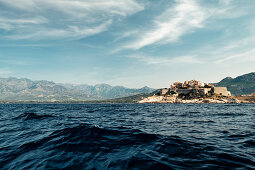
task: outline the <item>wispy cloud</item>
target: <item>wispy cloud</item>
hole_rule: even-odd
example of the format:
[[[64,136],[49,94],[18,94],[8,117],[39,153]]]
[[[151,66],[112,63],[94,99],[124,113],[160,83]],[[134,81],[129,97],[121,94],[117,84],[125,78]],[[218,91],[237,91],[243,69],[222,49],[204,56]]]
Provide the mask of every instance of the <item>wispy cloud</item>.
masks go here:
[[[73,39],[77,39],[92,35],[97,34],[106,30],[107,30],[108,26],[113,22],[110,20],[103,23],[94,27],[87,27],[81,28],[77,26],[68,26],[67,28],[63,29],[45,28],[41,30],[39,29],[32,33],[22,34],[17,34],[6,36],[8,39],[12,39],[16,40],[21,39],[52,39],[61,38],[66,39],[64,38]]]
[[[61,12],[77,17],[89,15],[92,13],[98,13],[98,11],[105,12],[106,15],[111,14],[115,15],[116,14],[125,16],[136,12],[143,9],[143,5],[140,4],[133,0],[118,0],[120,1],[110,0],[105,1],[103,0],[85,0],[87,1],[81,0],[53,0],[55,1],[49,0],[11,0],[13,1],[0,0],[0,3],[26,12],[40,12],[37,10],[43,11],[48,10],[52,10]]]
[[[215,61],[214,63],[219,64],[227,64],[231,62],[239,63],[244,62],[255,61],[255,49],[250,49],[250,50],[243,52],[241,52],[234,54],[223,57],[222,58]]]
[[[191,63],[196,64],[201,64],[205,62],[205,61],[202,60],[197,58],[196,56],[186,56],[168,57],[162,57],[154,56],[136,55],[130,55],[129,58],[135,59],[146,64],[151,65],[160,65],[183,64]]]
[[[144,9],[144,5],[133,0],[117,0],[119,1],[111,0],[89,0],[87,1],[77,0],[14,0],[10,1],[0,0],[0,29],[7,31],[3,37],[13,39],[29,39],[33,38],[37,39],[54,38],[81,38],[100,33],[107,30],[108,28],[115,20],[120,19],[133,14]],[[35,16],[32,19],[31,16]]]
[[[255,59],[255,50],[254,46],[255,40],[255,20],[248,20],[238,25],[240,28],[235,31],[233,29],[231,32],[226,34],[223,39],[218,39],[218,40],[214,42],[209,44],[205,44],[198,49],[197,49],[191,53],[199,56],[203,56],[210,59],[211,63],[216,64],[226,65],[230,65],[236,63],[248,63],[253,61],[254,63]]]
[[[209,5],[205,2],[197,0],[175,0],[175,4],[171,6],[160,15],[153,18],[152,23],[148,28],[144,28],[140,29],[130,30],[126,33],[124,33],[117,38],[118,40],[129,37],[128,41],[117,49],[113,50],[113,54],[124,49],[138,50],[144,47],[152,45],[159,45],[171,43],[175,43],[179,40],[185,35],[194,32],[207,27],[207,25],[213,26],[208,23],[217,23],[217,21],[225,19],[233,19],[241,17],[250,13],[245,9],[240,9],[238,5],[232,2],[232,0],[223,0],[215,1],[215,5]],[[214,25],[212,29],[216,28],[217,30],[217,25]]]
[[[154,24],[153,28],[147,31],[143,35],[142,31],[138,39],[124,46],[123,48],[134,49],[139,49],[152,44],[159,43],[163,43],[174,42],[178,40],[181,36],[190,32],[195,28],[199,28],[203,27],[203,23],[208,16],[206,9],[202,8],[196,1],[190,0],[177,0],[176,5],[170,8],[154,19]]]
[[[12,18],[4,17],[0,17],[0,29],[3,29],[7,31],[13,30],[19,28],[25,27],[31,25],[35,25],[46,24],[48,22],[46,18],[42,17],[28,18]]]

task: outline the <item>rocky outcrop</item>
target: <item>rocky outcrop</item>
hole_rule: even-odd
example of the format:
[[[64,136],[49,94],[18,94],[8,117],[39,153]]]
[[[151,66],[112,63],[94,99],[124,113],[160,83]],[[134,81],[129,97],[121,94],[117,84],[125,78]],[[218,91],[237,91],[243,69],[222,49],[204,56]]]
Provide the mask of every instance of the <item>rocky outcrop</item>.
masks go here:
[[[138,101],[138,103],[175,103],[177,102],[177,98],[175,97],[167,97],[155,95],[147,98],[142,99],[144,100]]]
[[[243,101],[241,101],[237,99],[232,97],[230,98],[203,98],[187,99],[189,100],[178,98],[179,97],[167,96],[159,96],[156,95],[146,98],[143,99],[138,102],[139,103],[220,103],[224,104],[225,103],[246,103]]]

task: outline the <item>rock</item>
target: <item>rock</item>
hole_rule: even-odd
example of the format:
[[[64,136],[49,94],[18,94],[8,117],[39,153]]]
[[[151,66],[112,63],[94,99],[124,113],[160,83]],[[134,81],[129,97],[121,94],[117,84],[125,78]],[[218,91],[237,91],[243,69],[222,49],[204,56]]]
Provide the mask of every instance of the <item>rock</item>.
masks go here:
[[[221,104],[228,103],[240,103],[242,102],[237,99],[233,98],[222,99],[221,97],[220,99],[214,98],[201,98],[186,100],[179,98],[178,98],[175,96],[170,96],[172,95],[166,96],[161,96],[156,95],[149,97],[142,100],[137,103],[217,103]]]

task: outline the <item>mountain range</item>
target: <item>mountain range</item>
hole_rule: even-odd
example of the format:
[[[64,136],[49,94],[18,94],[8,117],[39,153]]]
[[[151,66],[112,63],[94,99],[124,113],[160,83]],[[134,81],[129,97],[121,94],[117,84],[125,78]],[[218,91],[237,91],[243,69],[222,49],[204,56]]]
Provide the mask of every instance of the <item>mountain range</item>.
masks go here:
[[[8,78],[0,78],[0,101],[43,101],[43,102],[47,101],[51,102],[60,101],[86,101],[97,100],[115,99],[112,101],[116,101],[116,97],[119,100],[128,101],[131,99],[139,97],[140,99],[143,95],[151,94],[156,90],[146,86],[140,89],[128,88],[121,86],[111,86],[107,84],[88,85],[86,84],[77,85],[69,84],[61,84],[43,80],[39,81],[33,81],[29,79],[24,78],[20,79],[12,77]],[[223,79],[217,83],[212,83],[216,86],[226,86],[233,95],[237,95],[250,94],[255,92],[255,72],[242,75],[235,78],[227,77]],[[133,96],[135,97],[128,97]]]
[[[255,72],[251,72],[251,73],[246,74],[236,77],[237,78],[227,77],[225,78],[218,83],[213,84],[216,86],[226,86],[231,93],[236,96],[246,94],[244,95],[250,94],[255,92]]]
[[[138,89],[130,88],[126,88],[122,86],[111,86],[107,84],[98,84],[93,86],[84,84],[82,85],[64,84],[60,84],[49,81],[41,80],[43,81],[33,81],[29,79],[24,78],[20,79],[12,77],[8,78],[0,78],[0,100],[5,101],[65,101],[73,101],[96,100],[100,100],[107,99],[124,97],[144,93],[150,93],[155,90],[146,86],[142,88]]]

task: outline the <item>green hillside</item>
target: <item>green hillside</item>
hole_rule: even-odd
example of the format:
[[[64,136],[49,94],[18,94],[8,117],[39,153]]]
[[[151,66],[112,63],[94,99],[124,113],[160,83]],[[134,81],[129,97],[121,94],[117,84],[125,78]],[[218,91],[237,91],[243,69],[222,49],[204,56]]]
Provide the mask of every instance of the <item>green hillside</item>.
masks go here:
[[[246,74],[237,77],[235,78],[227,77],[222,80],[218,83],[215,83],[214,85],[219,87],[222,86],[226,86],[230,92],[234,95],[237,95],[250,94],[255,92],[255,72],[250,73]]]

